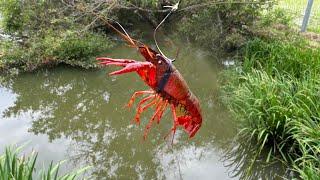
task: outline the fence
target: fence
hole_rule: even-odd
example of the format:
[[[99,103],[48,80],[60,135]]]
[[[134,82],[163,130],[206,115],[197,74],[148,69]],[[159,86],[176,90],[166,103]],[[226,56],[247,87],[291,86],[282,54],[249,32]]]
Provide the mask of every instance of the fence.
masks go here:
[[[278,7],[281,8],[285,9],[293,18],[293,20],[294,24],[300,27],[301,27],[305,13],[306,8],[309,0],[279,0]],[[320,33],[320,1],[318,0],[313,0],[313,3],[310,16],[309,21],[307,28],[308,31],[311,31],[315,32]]]

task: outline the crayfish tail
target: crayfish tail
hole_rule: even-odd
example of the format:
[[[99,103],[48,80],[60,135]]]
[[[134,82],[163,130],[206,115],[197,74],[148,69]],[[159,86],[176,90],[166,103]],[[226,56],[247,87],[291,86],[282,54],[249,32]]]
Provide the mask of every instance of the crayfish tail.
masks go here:
[[[183,126],[186,132],[188,133],[190,139],[191,138],[197,133],[197,132],[201,126],[201,123],[197,123],[202,121],[195,121],[193,117],[189,115],[187,115],[185,116],[178,117],[178,121],[179,125]]]

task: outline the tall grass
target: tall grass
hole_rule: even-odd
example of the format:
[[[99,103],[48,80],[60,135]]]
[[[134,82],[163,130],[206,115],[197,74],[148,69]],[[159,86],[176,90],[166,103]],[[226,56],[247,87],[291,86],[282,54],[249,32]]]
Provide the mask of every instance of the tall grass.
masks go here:
[[[87,168],[80,169],[69,173],[62,176],[59,175],[59,169],[61,162],[55,165],[51,162],[50,166],[46,169],[41,169],[39,170],[35,168],[38,155],[34,152],[28,155],[19,156],[22,149],[22,146],[15,149],[12,147],[7,147],[4,153],[0,157],[0,179],[7,180],[30,180],[34,179],[51,180],[73,180],[83,173]]]
[[[245,52],[245,56],[243,64],[235,70],[230,70],[222,89],[223,95],[223,100],[234,114],[239,125],[239,134],[238,138],[247,138],[256,143],[256,150],[253,156],[253,163],[263,152],[267,154],[266,162],[281,161],[296,171],[302,178],[306,179],[320,176],[320,105],[318,102],[320,98],[320,77],[318,77],[320,64],[320,51],[303,48],[303,44],[296,45],[278,41],[269,42],[257,39],[249,43]]]
[[[247,43],[245,50],[245,54],[243,66],[245,72],[250,72],[252,68],[265,71],[271,75],[278,71],[281,74],[288,74],[296,78],[302,78],[312,74],[315,75],[320,73],[320,49],[312,49],[306,46],[305,42],[298,39],[294,41],[290,42],[283,42],[275,39],[269,40],[255,39]]]

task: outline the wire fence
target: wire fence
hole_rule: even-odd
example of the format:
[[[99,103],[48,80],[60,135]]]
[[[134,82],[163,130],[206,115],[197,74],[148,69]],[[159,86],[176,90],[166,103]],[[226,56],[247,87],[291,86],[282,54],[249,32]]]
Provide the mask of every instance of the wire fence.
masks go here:
[[[279,0],[278,5],[278,7],[283,9],[291,15],[293,19],[293,23],[298,26],[301,27],[303,19],[305,14],[305,10],[307,6],[308,0]],[[308,25],[307,30],[315,32],[320,33],[320,0],[314,0]]]

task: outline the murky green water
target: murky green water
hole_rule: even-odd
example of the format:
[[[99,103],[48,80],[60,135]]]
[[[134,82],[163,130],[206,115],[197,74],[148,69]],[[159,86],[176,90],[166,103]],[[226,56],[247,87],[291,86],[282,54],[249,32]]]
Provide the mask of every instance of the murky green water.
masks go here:
[[[138,126],[130,123],[135,114],[134,108],[130,110],[123,107],[135,91],[149,89],[136,74],[132,73],[115,77],[106,76],[107,73],[117,68],[111,68],[95,71],[81,70],[63,66],[48,70],[42,70],[34,73],[22,74],[14,79],[8,84],[0,86],[0,151],[2,152],[6,145],[28,143],[27,150],[33,148],[39,152],[39,163],[49,164],[51,160],[58,161],[67,159],[68,163],[64,167],[64,171],[81,166],[91,165],[92,169],[86,174],[99,179],[103,177],[119,179],[230,179],[230,171],[226,166],[227,162],[222,158],[227,150],[226,145],[235,135],[234,126],[231,122],[228,112],[217,103],[217,75],[219,71],[217,60],[204,51],[185,46],[181,50],[179,58],[175,64],[185,78],[193,92],[199,98],[203,114],[203,123],[200,130],[193,139],[188,139],[187,134],[179,128],[172,147],[170,138],[163,140],[164,135],[170,130],[172,123],[172,114],[167,110],[160,124],[153,127],[146,141],[142,140],[144,127],[152,114],[151,109],[142,115],[142,124]],[[108,56],[116,58],[129,58],[141,60],[141,58],[135,50],[120,47],[114,49]]]

